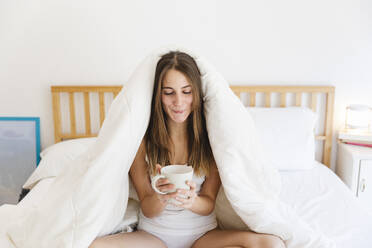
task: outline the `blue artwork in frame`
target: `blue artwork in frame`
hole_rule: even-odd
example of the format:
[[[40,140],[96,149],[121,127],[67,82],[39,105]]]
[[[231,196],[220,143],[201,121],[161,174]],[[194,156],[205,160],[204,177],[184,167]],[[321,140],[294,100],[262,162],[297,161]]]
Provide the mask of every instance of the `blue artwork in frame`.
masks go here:
[[[38,165],[40,161],[40,117],[0,117],[0,205],[7,203],[8,204],[16,204],[23,185]]]

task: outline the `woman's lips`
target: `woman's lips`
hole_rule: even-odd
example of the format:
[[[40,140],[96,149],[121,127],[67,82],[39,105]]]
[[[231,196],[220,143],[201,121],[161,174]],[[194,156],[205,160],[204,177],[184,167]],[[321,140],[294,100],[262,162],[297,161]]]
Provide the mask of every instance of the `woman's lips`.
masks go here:
[[[173,112],[175,112],[177,114],[181,114],[185,111],[177,111],[173,110]]]

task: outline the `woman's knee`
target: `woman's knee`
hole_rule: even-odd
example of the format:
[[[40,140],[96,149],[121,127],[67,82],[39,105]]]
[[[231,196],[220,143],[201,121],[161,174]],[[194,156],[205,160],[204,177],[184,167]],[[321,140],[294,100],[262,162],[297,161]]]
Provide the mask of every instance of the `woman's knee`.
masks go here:
[[[101,244],[100,243],[99,238],[96,239],[92,242],[88,248],[104,248],[105,246]]]
[[[283,241],[279,237],[272,235],[265,235],[261,237],[260,237],[259,241],[259,245],[256,247],[263,248],[285,248],[285,245]]]
[[[107,237],[108,236],[105,236],[97,238],[90,244],[91,245],[87,248],[112,248],[116,246],[113,246],[111,242],[108,242]]]
[[[248,248],[285,248],[285,245],[283,241],[278,237],[273,235],[265,234],[253,234],[252,236],[252,233],[244,232],[246,233],[241,233],[242,237],[241,238],[243,247]]]
[[[148,248],[146,247],[159,248],[167,248],[164,242],[160,239],[146,232],[142,231],[135,231],[137,232],[126,233],[122,233],[104,236],[97,238],[92,242],[88,248],[115,248],[120,247],[124,248],[137,247],[141,247]]]

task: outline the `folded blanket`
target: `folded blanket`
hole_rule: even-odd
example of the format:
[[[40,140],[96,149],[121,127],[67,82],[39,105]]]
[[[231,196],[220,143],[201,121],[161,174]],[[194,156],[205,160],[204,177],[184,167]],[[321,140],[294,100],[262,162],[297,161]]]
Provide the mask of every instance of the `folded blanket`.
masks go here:
[[[299,219],[290,208],[278,200],[280,189],[280,178],[278,172],[265,162],[262,150],[256,137],[254,124],[240,100],[235,96],[222,76],[204,59],[187,50],[174,47],[160,48],[145,59],[138,67],[113,102],[94,145],[72,162],[53,182],[43,201],[37,207],[22,210],[13,221],[0,224],[14,247],[28,248],[41,247],[86,248],[98,236],[109,234],[116,230],[125,213],[128,200],[128,172],[149,122],[153,85],[156,63],[163,54],[173,50],[181,50],[193,56],[202,74],[202,87],[208,133],[212,149],[219,171],[223,187],[219,195],[216,208],[218,216],[229,216],[236,220],[235,224],[226,219],[226,226],[250,229],[257,232],[274,234],[282,238],[289,248],[319,247],[333,247],[331,242]]]

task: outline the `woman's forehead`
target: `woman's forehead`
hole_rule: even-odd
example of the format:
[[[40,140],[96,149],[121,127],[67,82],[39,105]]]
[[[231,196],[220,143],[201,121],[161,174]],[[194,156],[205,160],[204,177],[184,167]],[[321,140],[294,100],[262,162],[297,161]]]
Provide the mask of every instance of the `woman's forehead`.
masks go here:
[[[162,88],[183,88],[190,87],[191,85],[188,79],[183,73],[172,69],[168,71],[167,72],[164,77],[162,84]]]

